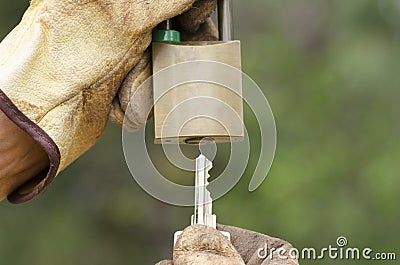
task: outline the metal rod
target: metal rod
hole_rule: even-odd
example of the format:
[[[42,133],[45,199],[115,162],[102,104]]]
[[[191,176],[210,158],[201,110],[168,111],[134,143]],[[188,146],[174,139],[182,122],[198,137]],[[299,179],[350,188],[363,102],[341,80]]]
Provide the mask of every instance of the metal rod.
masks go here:
[[[218,0],[218,15],[219,37],[221,41],[229,41],[234,39],[233,32],[233,17],[232,19],[233,13],[232,0]]]
[[[169,18],[168,20],[166,20],[160,23],[157,27],[158,30],[172,30],[173,27],[172,22]]]
[[[172,30],[172,21],[169,19],[164,22],[166,23],[165,28],[167,30]]]

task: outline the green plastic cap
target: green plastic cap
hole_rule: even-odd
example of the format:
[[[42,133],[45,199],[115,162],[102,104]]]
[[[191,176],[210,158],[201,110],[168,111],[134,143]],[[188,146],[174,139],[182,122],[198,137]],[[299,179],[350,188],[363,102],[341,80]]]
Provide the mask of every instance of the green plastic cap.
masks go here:
[[[180,33],[179,31],[171,30],[154,30],[153,33],[153,41],[156,42],[180,42]]]

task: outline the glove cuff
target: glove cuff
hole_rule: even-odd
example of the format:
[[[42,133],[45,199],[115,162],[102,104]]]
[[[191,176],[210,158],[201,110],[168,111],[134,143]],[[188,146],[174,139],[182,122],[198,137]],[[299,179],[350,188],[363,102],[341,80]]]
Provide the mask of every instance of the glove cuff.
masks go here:
[[[4,93],[0,88],[0,109],[4,112],[7,117],[36,141],[41,146],[48,156],[50,163],[48,168],[32,178],[17,189],[8,196],[9,201],[16,204],[25,202],[31,199],[43,191],[54,179],[57,174],[60,163],[60,159],[61,157],[60,152],[57,146],[47,133],[20,111],[17,107]]]

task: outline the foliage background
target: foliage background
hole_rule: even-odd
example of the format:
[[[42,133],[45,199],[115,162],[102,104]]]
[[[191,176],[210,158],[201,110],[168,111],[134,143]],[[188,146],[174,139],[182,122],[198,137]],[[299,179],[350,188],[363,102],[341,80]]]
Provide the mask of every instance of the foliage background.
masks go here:
[[[267,180],[254,194],[247,191],[250,175],[246,174],[238,185],[226,196],[216,202],[215,207],[219,222],[243,227],[286,239],[298,248],[334,246],[338,235],[348,236],[350,247],[372,247],[375,251],[396,251],[400,256],[400,209],[400,180],[399,176],[400,136],[400,2],[396,0],[328,0],[261,0],[243,1],[235,0],[236,36],[243,43],[243,68],[263,89],[270,102],[277,122],[278,144],[275,160]],[[120,128],[110,125],[99,143],[58,177],[49,190],[29,203],[15,206],[5,201],[0,204],[0,264],[64,265],[69,264],[153,264],[157,261],[171,256],[173,232],[187,226],[192,209],[170,206],[157,201],[142,191],[129,175],[122,152]],[[4,37],[20,20],[29,1],[0,0],[0,38]],[[301,261],[301,264],[371,264],[366,261]],[[247,127],[251,130],[257,130],[251,116],[248,112]],[[254,133],[251,144],[257,146],[258,137]],[[158,146],[152,148],[155,153],[159,152]]]

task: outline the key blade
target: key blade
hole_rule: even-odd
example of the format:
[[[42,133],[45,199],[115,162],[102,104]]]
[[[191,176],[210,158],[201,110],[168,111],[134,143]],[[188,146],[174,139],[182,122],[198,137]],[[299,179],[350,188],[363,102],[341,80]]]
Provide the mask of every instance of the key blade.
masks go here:
[[[208,179],[210,176],[208,172],[212,167],[212,162],[208,160],[205,156],[201,154],[196,160],[196,165],[195,188],[195,211],[192,217],[192,224],[201,224],[210,226],[216,228],[216,216],[212,214],[212,200],[211,195],[207,188],[208,184],[209,184]]]
[[[208,199],[205,188],[208,183],[207,178],[208,180],[208,170],[212,167],[212,163],[202,154],[196,158],[195,184],[195,204],[194,219],[194,223],[199,224],[205,224],[205,213],[206,215],[205,208],[206,198]]]
[[[210,192],[208,191],[208,187],[209,183],[208,180],[210,176],[209,171],[212,167],[212,162],[207,159],[204,155],[200,155],[196,160],[195,188],[195,209],[191,219],[191,225],[200,224],[209,226],[216,229],[216,215],[212,214],[212,200]],[[179,231],[175,233],[174,240],[174,247],[180,235],[183,231]],[[230,240],[230,234],[227,232],[220,232],[225,236]]]

